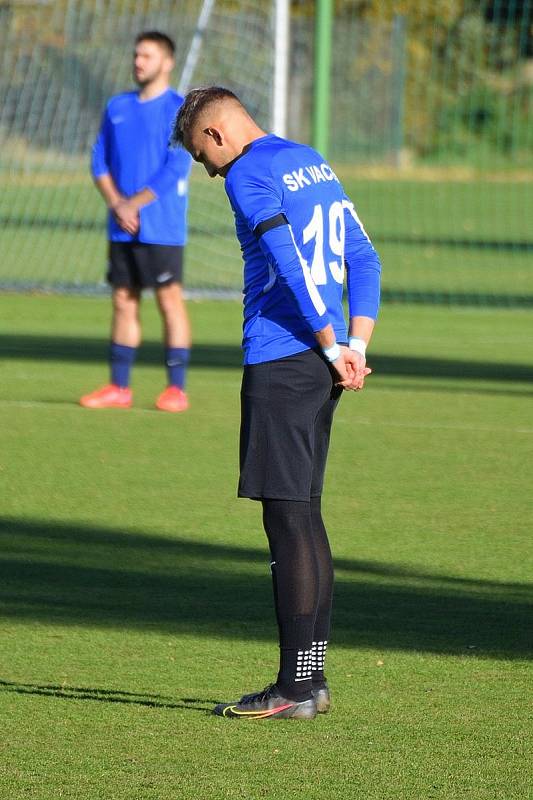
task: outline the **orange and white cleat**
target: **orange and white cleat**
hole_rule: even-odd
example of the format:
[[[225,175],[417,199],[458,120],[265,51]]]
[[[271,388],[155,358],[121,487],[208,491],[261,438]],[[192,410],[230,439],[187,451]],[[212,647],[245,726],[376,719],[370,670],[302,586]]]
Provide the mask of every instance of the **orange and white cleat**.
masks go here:
[[[181,389],[175,386],[169,386],[160,394],[156,401],[156,408],[163,411],[176,413],[184,411],[188,409],[189,405],[187,394]]]
[[[132,404],[132,390],[128,387],[120,387],[113,384],[109,384],[89,394],[85,395],[80,398],[80,405],[86,408],[96,409],[105,408],[130,408]]]

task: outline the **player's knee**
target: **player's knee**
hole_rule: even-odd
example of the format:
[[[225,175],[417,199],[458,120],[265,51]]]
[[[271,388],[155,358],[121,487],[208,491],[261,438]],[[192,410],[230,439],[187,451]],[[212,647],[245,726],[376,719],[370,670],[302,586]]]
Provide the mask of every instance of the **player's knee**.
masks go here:
[[[138,293],[126,288],[115,289],[113,293],[113,308],[116,313],[122,316],[134,316],[137,314],[139,299]]]
[[[184,306],[181,289],[180,285],[175,283],[159,290],[157,297],[159,308],[162,315],[167,318],[173,319],[182,312]]]

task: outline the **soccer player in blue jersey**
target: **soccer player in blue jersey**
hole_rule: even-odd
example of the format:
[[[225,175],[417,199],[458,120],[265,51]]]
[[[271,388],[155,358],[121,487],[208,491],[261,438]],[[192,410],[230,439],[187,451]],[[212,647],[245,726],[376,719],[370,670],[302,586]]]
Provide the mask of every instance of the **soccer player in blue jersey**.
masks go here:
[[[190,325],[182,293],[183,252],[186,241],[187,188],[191,157],[183,148],[169,149],[168,140],[175,116],[184,99],[170,88],[169,82],[174,63],[174,43],[167,35],[156,31],[147,31],[136,38],[134,60],[134,77],[139,89],[112,97],[106,107],[92,157],[92,176],[108,207],[109,269],[108,278],[112,286],[113,313],[110,352],[111,381],[108,385],[80,398],[81,405],[88,408],[118,407],[125,408],[131,406],[130,372],[142,337],[139,313],[142,288],[153,288],[163,321],[168,385],[155,401],[158,409],[173,412],[185,411],[189,404],[184,388],[191,343]]]
[[[244,259],[244,371],[241,395],[241,423],[239,496],[262,501],[263,521],[269,544],[280,645],[280,664],[276,681],[260,692],[244,696],[238,701],[218,704],[214,710],[220,716],[244,719],[311,718],[330,709],[330,691],[324,675],[324,662],[329,635],[333,580],[331,552],[321,513],[321,495],[333,413],[343,390],[361,390],[368,371],[365,354],[379,306],[380,261],[334,171],[319,153],[309,147],[261,131],[234,94],[218,86],[189,92],[174,125],[172,143],[183,144],[211,176],[223,176]],[[347,329],[341,304],[346,270],[350,321]]]

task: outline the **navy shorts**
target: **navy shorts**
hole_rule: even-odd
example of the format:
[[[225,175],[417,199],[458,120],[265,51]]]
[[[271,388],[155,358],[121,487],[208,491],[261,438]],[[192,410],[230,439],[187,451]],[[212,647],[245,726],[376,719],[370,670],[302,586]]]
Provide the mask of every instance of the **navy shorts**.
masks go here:
[[[158,288],[174,282],[182,283],[183,273],[183,246],[152,244],[137,242],[109,242],[109,263],[107,277],[109,283],[114,287],[143,288]]]
[[[240,475],[238,496],[254,499],[278,499],[298,501],[308,501],[322,492],[333,415],[343,389],[334,385],[334,372],[319,350],[307,350],[301,353],[277,360],[245,366],[241,391]]]

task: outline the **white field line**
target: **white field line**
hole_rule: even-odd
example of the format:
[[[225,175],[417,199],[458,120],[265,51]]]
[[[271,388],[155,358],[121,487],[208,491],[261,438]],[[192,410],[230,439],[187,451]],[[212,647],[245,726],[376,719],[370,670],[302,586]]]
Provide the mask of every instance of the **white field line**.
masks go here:
[[[336,416],[335,425],[350,425],[355,427],[359,425],[382,427],[390,427],[403,429],[426,430],[450,430],[480,432],[500,432],[533,435],[533,428],[480,425],[453,423],[396,422],[388,420],[373,420],[357,417],[353,419],[340,418]],[[81,411],[85,413],[95,413],[95,410],[82,409],[76,402],[57,402],[10,400],[0,400],[0,407],[28,409],[55,409]],[[155,414],[161,416],[162,412],[156,409],[133,407],[127,410],[131,414]],[[96,410],[96,413],[105,413],[109,410]]]

